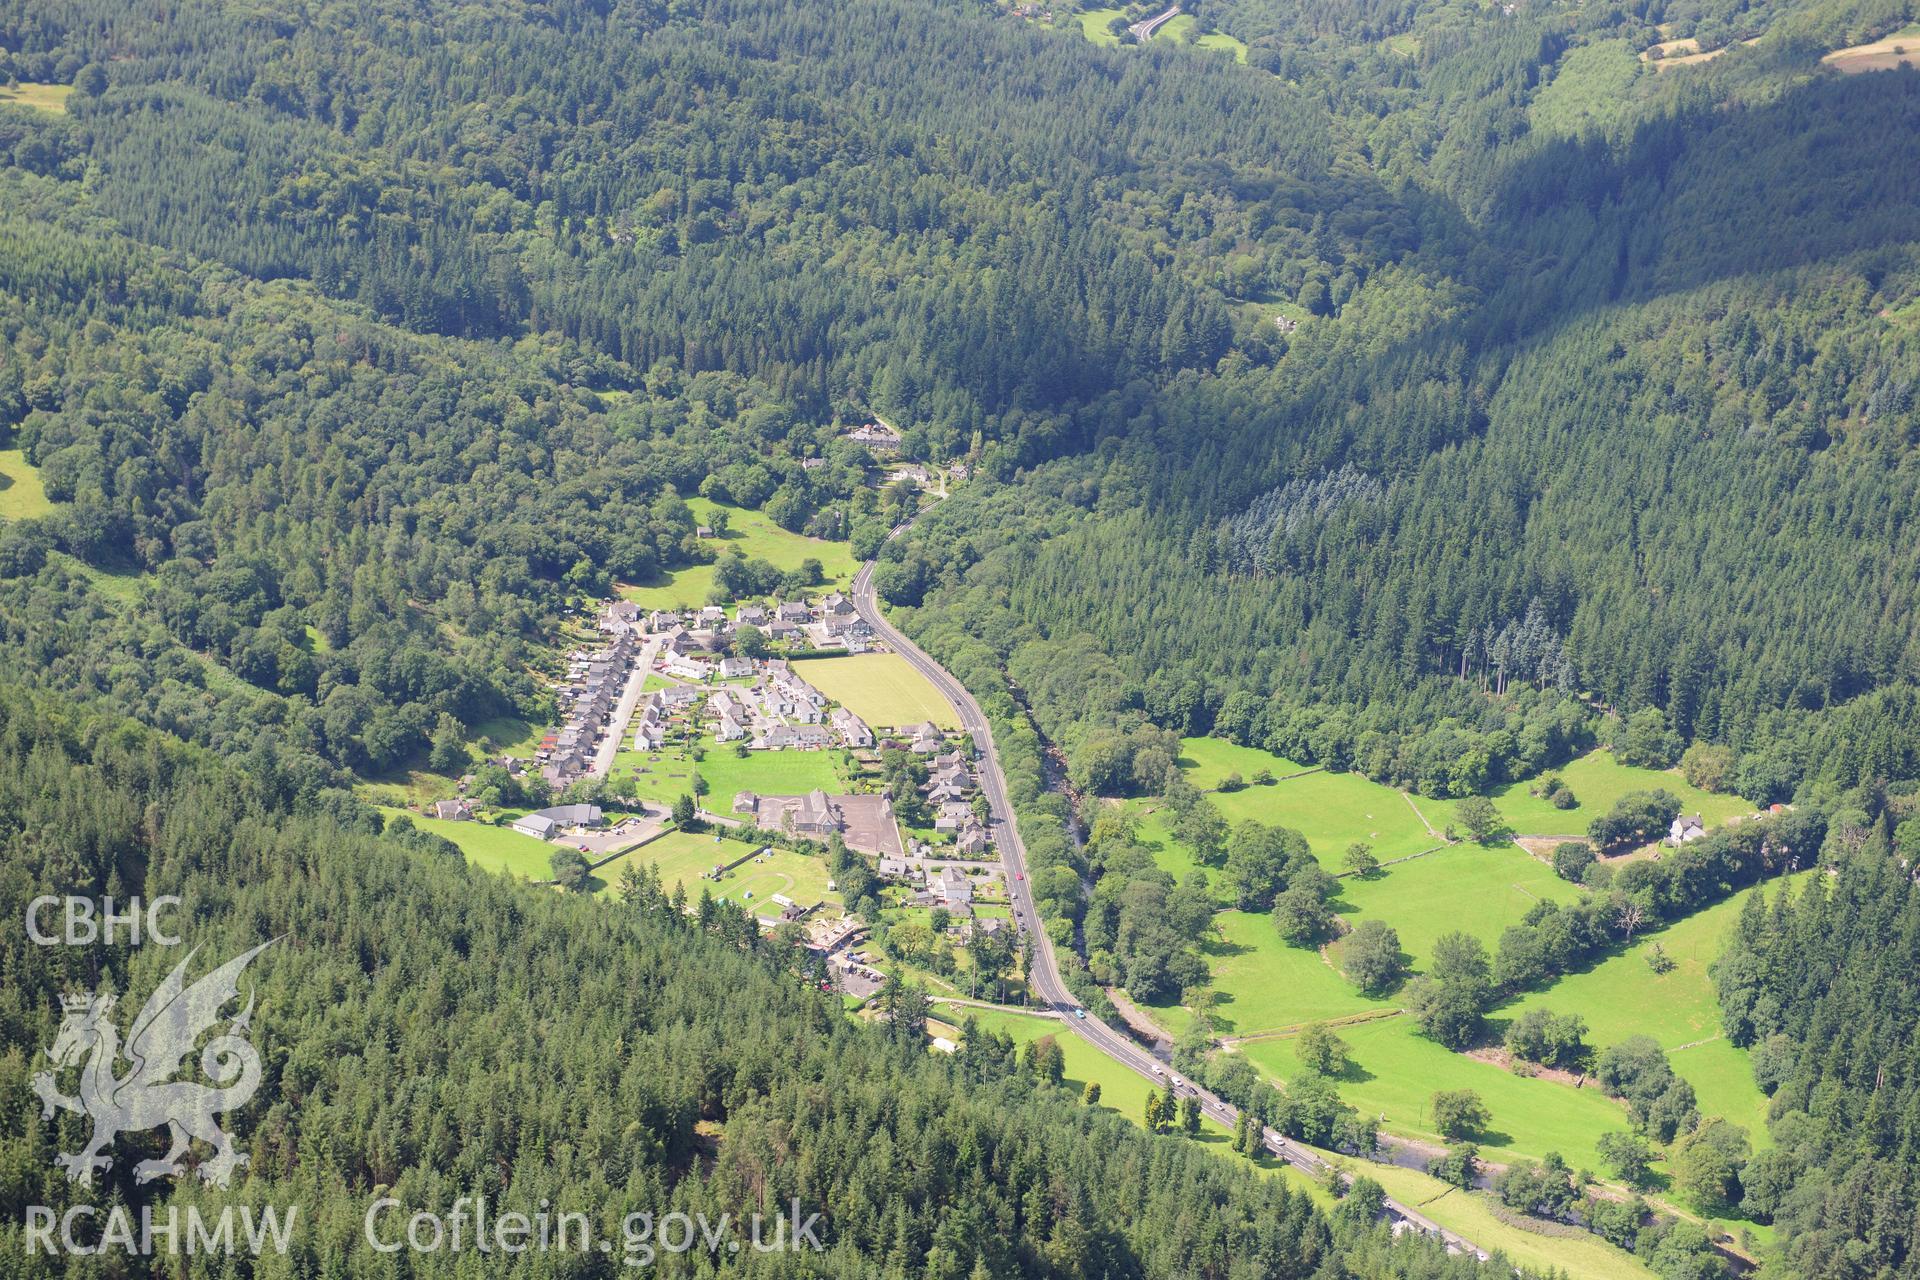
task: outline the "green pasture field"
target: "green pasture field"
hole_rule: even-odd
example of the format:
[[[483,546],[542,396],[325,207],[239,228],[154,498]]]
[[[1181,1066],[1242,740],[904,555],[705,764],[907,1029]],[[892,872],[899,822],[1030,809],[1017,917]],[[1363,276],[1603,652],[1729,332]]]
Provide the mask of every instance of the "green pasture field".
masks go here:
[[[1519,1076],[1493,1064],[1453,1052],[1419,1034],[1411,1018],[1397,1017],[1347,1025],[1336,1029],[1352,1050],[1348,1072],[1337,1082],[1341,1097],[1367,1115],[1384,1116],[1384,1132],[1440,1145],[1444,1141],[1433,1128],[1429,1112],[1432,1094],[1442,1089],[1470,1089],[1479,1094],[1491,1114],[1489,1129],[1477,1139],[1485,1158],[1497,1162],[1538,1158],[1556,1150],[1575,1167],[1604,1168],[1595,1146],[1600,1135],[1629,1127],[1625,1109],[1595,1088],[1578,1089],[1546,1079]],[[1239,1048],[1254,1065],[1284,1082],[1302,1071],[1294,1052],[1294,1037],[1245,1042]]]
[[[1223,905],[1229,905],[1221,869],[1203,867],[1195,859],[1191,850],[1171,835],[1166,826],[1166,812],[1159,801],[1135,799],[1124,802],[1124,808],[1136,818],[1136,839],[1152,853],[1156,864],[1184,884],[1197,873],[1205,873],[1214,897]]]
[[[1321,771],[1265,785],[1250,785],[1235,792],[1216,792],[1209,797],[1230,825],[1249,820],[1294,828],[1305,837],[1316,857],[1330,870],[1339,871],[1344,850],[1354,841],[1365,841],[1382,861],[1418,853],[1441,843],[1441,839],[1430,833],[1408,798],[1393,789],[1371,781],[1356,773],[1332,773]],[[1451,807],[1447,802],[1415,801],[1437,829],[1451,819]],[[1261,752],[1277,779],[1291,763]],[[1183,760],[1190,749],[1183,743]]]
[[[47,496],[38,469],[27,461],[23,449],[0,449],[0,517],[9,520],[23,520],[49,515],[53,510],[53,504]]]
[[[900,655],[891,653],[870,653],[808,660],[795,664],[794,670],[828,698],[847,707],[870,726],[896,728],[928,721],[943,729],[957,730],[961,723],[951,703]]]
[[[1606,813],[1625,793],[1661,788],[1681,799],[1684,813],[1700,813],[1709,827],[1754,811],[1753,804],[1737,796],[1711,794],[1691,786],[1677,770],[1662,771],[1621,765],[1608,751],[1596,750],[1555,771],[1573,792],[1579,804],[1564,811],[1529,793],[1537,778],[1504,785],[1492,794],[1497,808],[1517,833],[1528,835],[1583,835],[1593,819]]]
[[[1562,1274],[1573,1280],[1652,1280],[1653,1273],[1630,1254],[1583,1230],[1530,1231],[1494,1214],[1495,1201],[1489,1193],[1464,1191],[1414,1170],[1351,1161],[1353,1171],[1378,1181],[1391,1197],[1414,1208],[1432,1220],[1487,1249],[1503,1252],[1510,1261],[1540,1274]]]
[[[1492,953],[1504,928],[1519,923],[1536,901],[1572,902],[1582,896],[1583,890],[1559,878],[1550,868],[1511,843],[1490,847],[1464,842],[1410,861],[1386,867],[1369,877],[1343,877],[1334,909],[1351,925],[1378,918],[1398,931],[1403,952],[1411,956],[1416,967],[1424,965],[1438,936],[1460,930],[1481,939]],[[1340,962],[1341,943],[1329,948],[1336,963]]]
[[[815,539],[783,529],[758,510],[728,506],[696,497],[687,502],[701,521],[708,521],[716,510],[726,510],[730,527],[723,537],[705,540],[702,545],[719,556],[738,551],[750,558],[764,559],[782,571],[797,571],[808,558],[821,561],[825,580],[808,590],[822,592],[848,587],[859,566],[847,544]],[[714,585],[714,565],[702,564],[663,574],[657,582],[620,586],[621,596],[647,609],[704,606]]]
[[[492,872],[532,880],[546,880],[552,877],[550,859],[561,847],[503,827],[475,821],[448,821],[425,817],[396,808],[381,806],[381,812],[389,819],[400,816],[408,817],[416,828],[447,838],[459,847],[470,865]]]
[[[1225,33],[1216,31],[1202,34],[1194,42],[1197,47],[1213,51],[1230,53],[1236,61],[1245,64],[1247,60],[1248,49],[1245,43],[1235,37]]]
[[[1645,935],[1626,950],[1585,972],[1567,976],[1543,991],[1530,993],[1501,1008],[1493,1017],[1505,1021],[1535,1007],[1580,1014],[1589,1024],[1589,1043],[1600,1049],[1639,1033],[1650,1036],[1667,1050],[1675,1069],[1693,1085],[1703,1114],[1723,1116],[1746,1127],[1758,1146],[1765,1143],[1766,1099],[1753,1080],[1748,1053],[1725,1040],[1709,967],[1718,957],[1746,899],[1744,893],[1713,906],[1656,933]],[[1675,963],[1671,971],[1658,975],[1646,962],[1656,945]],[[1767,885],[1769,897],[1781,891],[1777,882]],[[1807,872],[1794,880],[1804,885]]]
[[[1083,36],[1091,42],[1099,45],[1114,46],[1119,45],[1119,37],[1108,29],[1112,19],[1123,15],[1123,10],[1118,8],[1097,8],[1083,10],[1077,15]]]
[[[1216,1033],[1222,1036],[1240,1036],[1396,1007],[1391,1001],[1369,998],[1326,964],[1316,950],[1289,946],[1281,940],[1269,916],[1228,909],[1215,915],[1213,933],[1201,946],[1211,971],[1216,998]],[[1149,1007],[1149,1013],[1176,1035],[1190,1023],[1184,1008],[1172,1003]]]
[[[735,795],[741,791],[778,795],[802,794],[815,788],[836,793],[847,789],[841,750],[750,751],[744,758],[736,755],[732,744],[720,744],[705,738],[705,756],[695,767],[710,786],[703,805],[713,812],[730,813]]]

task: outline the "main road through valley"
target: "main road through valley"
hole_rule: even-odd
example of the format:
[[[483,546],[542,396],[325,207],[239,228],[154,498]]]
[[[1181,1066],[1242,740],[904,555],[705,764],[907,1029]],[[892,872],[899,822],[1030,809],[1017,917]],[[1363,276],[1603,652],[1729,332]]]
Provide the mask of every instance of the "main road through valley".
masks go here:
[[[876,561],[868,561],[854,578],[852,595],[856,611],[880,638],[940,691],[957,710],[963,731],[971,737],[980,763],[980,783],[990,808],[990,832],[1008,877],[1007,886],[1019,931],[1031,941],[1029,982],[1035,994],[1062,1015],[1066,1026],[1112,1060],[1161,1086],[1170,1078],[1170,1070],[1138,1043],[1096,1017],[1081,1016],[1078,1004],[1061,977],[1052,942],[1039,922],[1021,841],[989,724],[977,701],[961,683],[889,622],[880,609],[872,579]],[[1445,1242],[1449,1248],[1484,1256],[1485,1252],[1402,1203],[1389,1199],[1386,1203],[1388,1214]],[[1262,1134],[1267,1149],[1301,1170],[1317,1175],[1325,1171],[1319,1157],[1268,1127]],[[1237,1108],[1191,1081],[1182,1081],[1181,1089],[1197,1097],[1205,1115],[1231,1129],[1237,1121]],[[901,525],[889,537],[898,537],[908,526]]]

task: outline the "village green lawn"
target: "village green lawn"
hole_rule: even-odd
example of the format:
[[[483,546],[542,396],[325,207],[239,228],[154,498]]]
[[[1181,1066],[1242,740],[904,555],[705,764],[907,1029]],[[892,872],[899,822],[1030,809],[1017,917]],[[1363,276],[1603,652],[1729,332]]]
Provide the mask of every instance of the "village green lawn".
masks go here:
[[[1365,1114],[1384,1117],[1382,1128],[1390,1134],[1437,1144],[1444,1141],[1431,1125],[1430,1104],[1436,1090],[1471,1089],[1480,1096],[1491,1114],[1490,1126],[1477,1140],[1485,1158],[1502,1164],[1515,1159],[1538,1159],[1555,1150],[1576,1167],[1604,1169],[1595,1145],[1602,1134],[1628,1128],[1625,1109],[1595,1088],[1578,1089],[1546,1079],[1517,1076],[1498,1066],[1451,1051],[1419,1034],[1411,1018],[1402,1016],[1340,1026],[1336,1032],[1351,1048],[1351,1062],[1345,1075],[1336,1081],[1341,1097]],[[1294,1052],[1295,1037],[1243,1042],[1238,1048],[1256,1067],[1285,1082],[1302,1071]]]
[[[72,92],[72,85],[34,83],[21,83],[12,89],[0,84],[0,103],[7,103],[29,107],[50,113],[63,114],[67,111],[67,102]]]
[[[1605,750],[1596,750],[1555,771],[1574,793],[1578,803],[1573,809],[1560,810],[1528,792],[1538,779],[1506,784],[1492,794],[1497,808],[1517,833],[1525,835],[1583,835],[1593,819],[1606,813],[1622,796],[1634,791],[1665,789],[1680,799],[1685,813],[1700,813],[1709,827],[1754,811],[1753,804],[1737,796],[1712,794],[1691,786],[1677,770],[1662,771],[1621,765]]]
[[[1203,941],[1202,952],[1209,965],[1216,997],[1216,1026],[1219,1036],[1240,1036],[1396,1007],[1392,1001],[1368,998],[1324,962],[1316,950],[1284,944],[1268,915],[1231,910],[1215,915],[1212,934]],[[1185,1009],[1171,1003],[1148,1007],[1150,1014],[1176,1034],[1188,1025],[1189,1017]]]
[[[459,847],[470,865],[495,873],[533,880],[552,879],[551,857],[560,847],[503,827],[472,821],[447,821],[425,817],[383,805],[380,810],[389,820],[401,816],[408,817],[416,828],[447,838]]]
[[[1459,930],[1482,940],[1491,955],[1504,928],[1519,923],[1536,901],[1574,902],[1584,891],[1558,877],[1550,868],[1511,843],[1487,847],[1466,841],[1407,862],[1385,867],[1368,878],[1342,877],[1334,910],[1353,927],[1368,919],[1380,919],[1398,931],[1402,951],[1411,956],[1415,968],[1424,967],[1436,938]],[[1340,962],[1341,944],[1329,948],[1336,963]]]
[[[1349,1168],[1382,1184],[1388,1195],[1485,1249],[1503,1252],[1509,1260],[1540,1274],[1562,1273],[1572,1280],[1652,1280],[1653,1274],[1632,1255],[1580,1229],[1550,1236],[1529,1231],[1496,1217],[1490,1193],[1463,1191],[1417,1171],[1356,1161]]]
[[[811,538],[782,529],[761,511],[718,504],[702,497],[687,500],[700,522],[709,523],[715,510],[727,511],[729,527],[724,537],[704,540],[702,545],[717,556],[737,551],[750,558],[764,559],[785,573],[799,570],[807,559],[820,560],[824,575],[822,583],[808,591],[825,592],[848,587],[859,566],[847,544]],[[704,563],[661,575],[657,582],[620,586],[620,595],[647,609],[704,606],[714,585],[714,565]]]
[[[897,728],[929,721],[943,729],[958,730],[961,722],[951,703],[901,656],[892,653],[872,653],[806,660],[795,664],[794,670],[827,697],[851,710],[871,727]]]
[[[703,758],[697,763],[672,743],[659,753],[644,753],[625,748],[616,754],[611,773],[623,781],[628,770],[635,773],[635,795],[668,806],[692,789],[692,775],[696,770],[709,786],[700,804],[711,812],[731,814],[734,798],[741,790],[776,795],[802,794],[815,788],[837,793],[846,789],[843,753],[839,750],[750,751],[744,758],[737,755],[733,743],[719,744],[710,735],[702,738]]]
[[[23,449],[0,449],[0,517],[9,520],[23,520],[44,516],[52,512],[53,504],[48,498],[38,470],[27,461]]]
[[[1650,1036],[1668,1051],[1674,1069],[1693,1085],[1703,1114],[1723,1116],[1746,1127],[1758,1146],[1765,1143],[1766,1099],[1752,1079],[1748,1053],[1725,1040],[1709,967],[1718,957],[1747,897],[1744,892],[1635,942],[1630,948],[1587,971],[1565,977],[1545,990],[1528,994],[1497,1010],[1493,1017],[1503,1023],[1536,1006],[1580,1014],[1589,1025],[1588,1040],[1598,1051],[1638,1033]],[[1658,975],[1646,962],[1656,945],[1675,963],[1670,972]],[[1781,890],[1777,880],[1767,885],[1769,900]],[[1808,872],[1793,879],[1803,885]]]

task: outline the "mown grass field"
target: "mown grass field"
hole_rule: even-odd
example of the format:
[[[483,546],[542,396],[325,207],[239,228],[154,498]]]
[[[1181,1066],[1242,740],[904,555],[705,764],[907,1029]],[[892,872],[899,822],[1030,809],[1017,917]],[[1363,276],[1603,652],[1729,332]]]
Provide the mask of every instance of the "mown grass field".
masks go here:
[[[1352,1169],[1381,1183],[1389,1195],[1481,1247],[1502,1252],[1511,1261],[1541,1274],[1560,1273],[1574,1280],[1650,1280],[1653,1275],[1637,1258],[1584,1231],[1548,1235],[1516,1227],[1495,1215],[1489,1193],[1463,1191],[1417,1171],[1355,1162]]]
[[[1606,813],[1623,795],[1637,790],[1666,789],[1682,801],[1684,813],[1700,813],[1709,826],[1752,812],[1755,806],[1739,796],[1711,794],[1691,786],[1677,770],[1655,770],[1621,765],[1608,751],[1596,750],[1555,771],[1573,792],[1579,804],[1565,811],[1528,792],[1537,779],[1506,784],[1492,794],[1497,808],[1518,834],[1583,835],[1593,819]]]
[[[1424,966],[1436,938],[1460,930],[1482,940],[1492,952],[1503,929],[1520,921],[1537,900],[1576,901],[1583,891],[1556,876],[1551,869],[1512,844],[1484,847],[1470,842],[1457,844],[1411,861],[1384,868],[1368,878],[1343,877],[1340,895],[1333,905],[1340,916],[1355,926],[1369,919],[1379,919],[1397,930],[1403,951],[1412,957],[1416,967]],[[1341,947],[1337,942],[1329,951],[1338,964]]]
[[[644,753],[625,748],[616,755],[611,772],[624,781],[627,771],[633,771],[638,797],[668,805],[692,790],[692,776],[696,770],[709,786],[701,806],[713,812],[729,814],[738,791],[777,795],[798,794],[817,788],[832,792],[846,789],[840,750],[795,751],[750,751],[744,758],[736,754],[733,743],[719,744],[710,735],[702,738],[703,758],[698,762],[671,745],[659,753]]]
[[[1316,950],[1289,946],[1281,940],[1269,916],[1229,909],[1214,916],[1214,934],[1202,946],[1214,979],[1217,1034],[1238,1036],[1395,1007],[1392,1001],[1368,998],[1327,965]],[[1186,1010],[1173,1003],[1149,1008],[1154,1017],[1177,1034],[1191,1021]]]
[[[767,900],[777,892],[807,906],[829,900],[827,867],[823,859],[776,848],[762,861],[749,862],[725,874],[718,882],[702,879],[712,868],[753,852],[757,846],[717,834],[673,831],[606,864],[594,873],[602,896],[617,896],[623,868],[628,864],[656,866],[664,888],[670,893],[676,883],[684,886],[689,901],[697,901],[702,887],[710,888],[716,898],[729,899],[755,912],[768,910]]]
[[[23,449],[0,449],[0,517],[9,520],[31,519],[50,514],[53,509],[37,469],[27,461]]]
[[[1595,1145],[1600,1135],[1629,1127],[1624,1108],[1594,1088],[1580,1089],[1539,1078],[1520,1077],[1498,1066],[1453,1052],[1420,1035],[1409,1017],[1395,1017],[1339,1027],[1337,1034],[1351,1046],[1352,1060],[1345,1076],[1337,1081],[1341,1097],[1364,1113],[1384,1117],[1382,1128],[1393,1135],[1439,1144],[1444,1141],[1433,1127],[1429,1111],[1432,1093],[1445,1089],[1471,1089],[1480,1095],[1491,1115],[1490,1127],[1477,1139],[1485,1157],[1498,1162],[1538,1158],[1557,1150],[1575,1167],[1604,1168]],[[1249,1061],[1283,1082],[1301,1072],[1292,1037],[1248,1042],[1239,1047]]]
[[[1246,64],[1248,49],[1244,42],[1233,36],[1222,32],[1215,31],[1202,34],[1194,42],[1196,47],[1231,54],[1238,63]]]
[[[381,806],[381,812],[390,820],[401,815],[409,818],[417,828],[446,838],[458,846],[470,864],[484,870],[531,880],[546,880],[552,877],[550,858],[560,847],[503,827],[472,821],[446,821],[425,817],[396,808]]]
[[[795,671],[834,702],[842,703],[871,726],[896,728],[928,721],[944,729],[957,730],[960,726],[958,715],[949,701],[898,653],[870,653],[808,660],[795,665]]]
[[[809,592],[824,592],[846,588],[859,567],[847,544],[814,539],[782,529],[761,511],[718,504],[700,497],[687,501],[699,520],[709,523],[715,511],[726,510],[729,526],[725,536],[706,540],[702,544],[717,556],[737,551],[750,558],[764,559],[782,571],[797,571],[807,559],[820,560],[825,578]],[[714,584],[714,564],[701,564],[664,574],[654,583],[621,585],[620,595],[648,609],[705,605]]]
[[[55,114],[64,114],[67,110],[67,103],[72,91],[72,85],[34,83],[22,83],[10,88],[0,84],[0,103],[7,103],[29,107]]]

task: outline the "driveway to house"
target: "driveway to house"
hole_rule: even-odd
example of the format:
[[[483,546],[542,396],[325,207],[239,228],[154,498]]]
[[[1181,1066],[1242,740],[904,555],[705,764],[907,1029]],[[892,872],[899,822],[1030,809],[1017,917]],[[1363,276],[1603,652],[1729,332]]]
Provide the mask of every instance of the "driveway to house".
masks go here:
[[[980,759],[979,779],[990,808],[990,831],[1006,872],[1007,886],[1018,932],[1032,941],[1029,980],[1036,994],[1063,1018],[1066,1026],[1106,1056],[1161,1087],[1178,1078],[1157,1057],[1097,1017],[1086,1016],[1062,979],[1050,937],[1039,924],[1021,841],[989,724],[977,701],[962,684],[896,628],[882,614],[872,580],[877,561],[868,561],[855,577],[851,593],[857,612],[881,638],[941,692],[957,710],[962,728],[972,739]],[[1387,1198],[1385,1205],[1388,1215],[1442,1241],[1449,1250],[1487,1258],[1486,1252],[1403,1203]],[[1325,1167],[1317,1155],[1268,1127],[1261,1133],[1266,1150],[1302,1170],[1321,1177]],[[1177,1093],[1197,1098],[1205,1115],[1230,1129],[1237,1122],[1238,1109],[1192,1081],[1179,1081]],[[893,529],[889,542],[910,528],[911,520]],[[1179,10],[1177,5],[1157,22]]]
[[[628,680],[620,701],[616,704],[608,725],[608,732],[596,752],[586,776],[600,778],[609,773],[615,757],[625,740],[630,722],[641,698],[643,687],[663,640],[657,636],[645,642]]]

